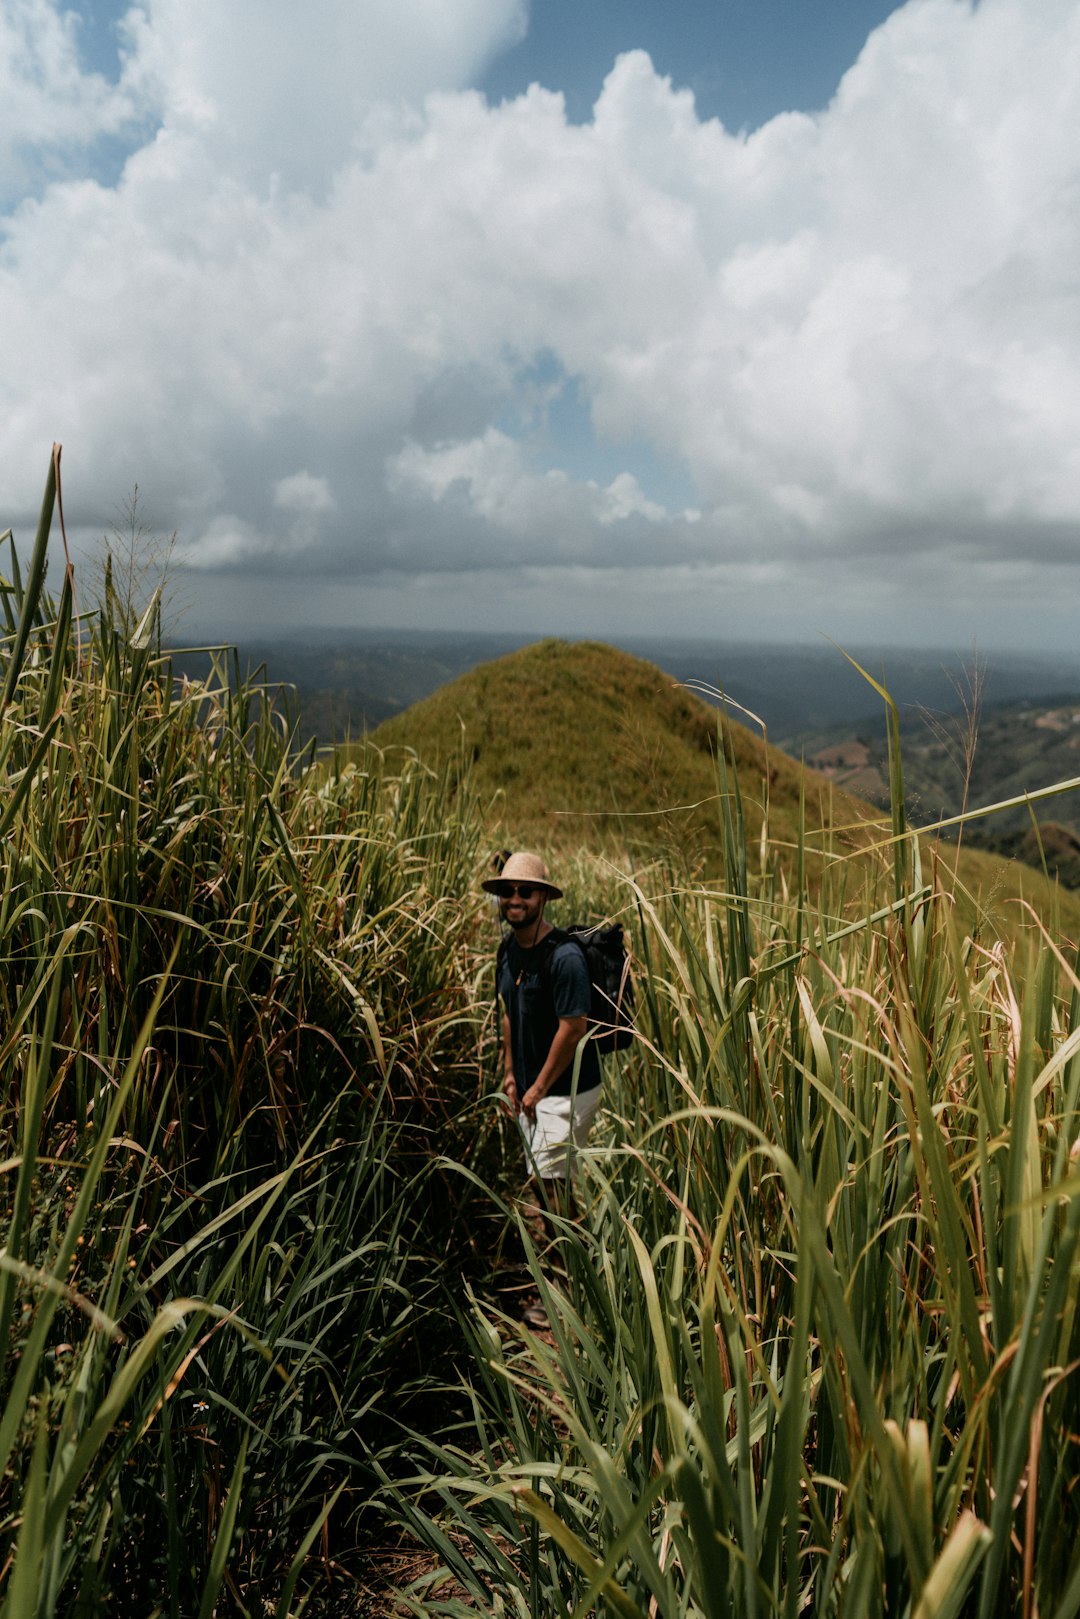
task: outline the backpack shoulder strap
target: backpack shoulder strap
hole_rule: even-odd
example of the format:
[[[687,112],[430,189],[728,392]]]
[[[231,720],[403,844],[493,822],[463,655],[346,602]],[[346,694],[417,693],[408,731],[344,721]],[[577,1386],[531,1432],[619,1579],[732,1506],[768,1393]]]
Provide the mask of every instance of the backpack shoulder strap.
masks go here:
[[[496,953],[495,962],[495,993],[496,1005],[498,1006],[500,998],[499,983],[503,967],[508,963],[508,950],[509,936],[505,931],[501,937]]]
[[[540,959],[541,971],[547,976],[550,970],[550,964],[555,951],[560,945],[568,942],[579,943],[572,933],[554,926],[542,942],[545,951]]]
[[[587,949],[583,941],[575,930],[553,927],[551,932],[544,939],[545,950],[540,963],[540,970],[546,986],[550,989],[551,962],[556,949],[566,943],[570,943],[578,948],[582,958],[591,984],[591,973]]]

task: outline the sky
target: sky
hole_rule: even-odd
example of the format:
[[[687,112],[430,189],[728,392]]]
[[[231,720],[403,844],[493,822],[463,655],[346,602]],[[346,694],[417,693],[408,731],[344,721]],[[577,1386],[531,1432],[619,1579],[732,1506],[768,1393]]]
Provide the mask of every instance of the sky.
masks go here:
[[[84,574],[137,495],[141,523],[174,541],[172,573],[189,628],[219,637],[353,625],[617,638],[681,634],[725,640],[1074,652],[1080,591],[1080,4],[1067,0],[306,0],[0,1],[0,525],[30,546],[53,441],[62,442],[67,531]]]

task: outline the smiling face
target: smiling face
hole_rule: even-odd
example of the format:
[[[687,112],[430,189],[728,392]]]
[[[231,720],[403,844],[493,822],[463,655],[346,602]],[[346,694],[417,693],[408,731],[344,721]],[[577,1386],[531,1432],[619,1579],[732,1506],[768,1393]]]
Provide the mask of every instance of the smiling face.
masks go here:
[[[539,927],[542,919],[544,905],[548,896],[546,889],[539,885],[508,882],[500,888],[498,896],[501,916],[517,935]]]

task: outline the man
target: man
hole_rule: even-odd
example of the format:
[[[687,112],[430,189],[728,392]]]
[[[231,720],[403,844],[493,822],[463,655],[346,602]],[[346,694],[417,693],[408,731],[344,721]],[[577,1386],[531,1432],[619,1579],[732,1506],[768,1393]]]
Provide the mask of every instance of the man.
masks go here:
[[[568,1176],[572,1173],[572,1148],[584,1147],[600,1098],[600,1064],[593,1041],[585,1041],[591,998],[589,973],[582,949],[568,939],[549,941],[553,929],[544,914],[547,901],[563,897],[538,854],[521,852],[509,855],[498,877],[483,881],[484,890],[497,896],[501,917],[511,930],[499,955],[498,992],[503,1007],[504,1089],[508,1105],[519,1119],[531,1174],[542,1184],[548,1209],[573,1208]]]

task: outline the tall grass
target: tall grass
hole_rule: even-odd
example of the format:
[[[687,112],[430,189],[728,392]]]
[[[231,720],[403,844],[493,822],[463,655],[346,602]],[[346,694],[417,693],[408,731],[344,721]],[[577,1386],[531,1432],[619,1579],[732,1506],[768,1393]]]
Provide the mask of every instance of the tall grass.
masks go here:
[[[407,1613],[644,1616],[1041,1614],[1063,1619],[1080,1608],[1078,1331],[1080,1200],[1075,1170],[1080,1104],[1080,985],[1074,953],[1033,921],[1017,953],[982,949],[960,932],[943,864],[929,885],[903,820],[899,752],[894,749],[895,820],[879,878],[862,896],[863,923],[841,921],[852,900],[842,859],[830,865],[814,902],[744,840],[738,784],[727,779],[726,884],[655,894],[627,885],[637,915],[641,1037],[636,1053],[609,1073],[607,1133],[584,1157],[588,1215],[560,1236],[561,1286],[534,1262],[553,1330],[538,1338],[476,1301],[467,1320],[475,1364],[472,1423],[431,1439],[414,1434],[414,1481],[387,1481],[393,1512],[438,1558],[438,1567],[400,1597]]]
[[[185,1615],[291,1609],[311,1583],[360,1576],[361,1521],[371,1492],[371,1453],[395,1417],[423,1396],[434,1359],[420,1328],[448,1311],[439,1268],[472,1263],[466,1184],[438,1171],[436,1150],[479,1163],[484,1136],[457,1121],[474,1088],[474,919],[448,898],[471,886],[477,858],[475,821],[441,819],[438,787],[418,765],[389,782],[349,769],[318,779],[292,751],[288,712],[222,652],[205,684],[173,681],[153,599],[134,627],[106,596],[102,612],[77,624],[70,571],[57,603],[44,586],[58,459],[53,458],[35,547],[24,574],[13,546],[1,605],[8,628],[0,655],[0,819],[5,855],[0,895],[0,1123],[6,1230],[0,1261],[0,1597],[5,1615],[116,1612]]]
[[[552,1327],[538,1337],[493,1303],[484,1272],[510,1209],[491,1048],[492,920],[474,899],[483,835],[467,794],[412,760],[392,776],[344,760],[316,772],[296,755],[283,702],[220,651],[205,683],[176,682],[160,645],[158,604],[79,619],[70,571],[53,599],[45,573],[59,460],[53,460],[33,554],[0,588],[0,826],[6,854],[1,885],[0,1163],[7,1226],[0,1261],[0,1603],[6,1615],[344,1613],[359,1609],[372,1540],[416,1548],[424,1569],[405,1591],[371,1596],[367,1612],[565,1616],[1026,1615],[1065,1619],[1080,1608],[1077,1466],[1080,982],[1075,949],[1030,916],[1018,947],[980,944],[947,866],[905,826],[898,728],[890,728],[894,813],[876,868],[809,817],[774,843],[766,791],[750,816],[719,748],[720,878],[686,879],[675,849],[623,877],[573,861],[565,885],[575,913],[622,911],[637,952],[640,1038],[608,1067],[605,1114],[583,1164],[582,1222],[562,1221],[554,1262],[521,1233]]]

